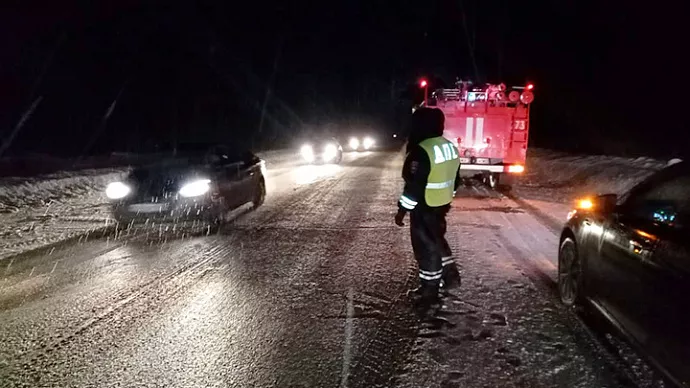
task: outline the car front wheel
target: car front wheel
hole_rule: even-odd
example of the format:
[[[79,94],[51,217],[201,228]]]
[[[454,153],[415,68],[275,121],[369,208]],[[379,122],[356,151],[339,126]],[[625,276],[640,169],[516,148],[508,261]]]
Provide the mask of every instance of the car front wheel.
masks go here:
[[[573,238],[567,236],[562,242],[559,249],[558,264],[558,286],[559,296],[562,302],[568,306],[580,305],[584,298],[584,273],[582,263],[578,254],[577,246]]]

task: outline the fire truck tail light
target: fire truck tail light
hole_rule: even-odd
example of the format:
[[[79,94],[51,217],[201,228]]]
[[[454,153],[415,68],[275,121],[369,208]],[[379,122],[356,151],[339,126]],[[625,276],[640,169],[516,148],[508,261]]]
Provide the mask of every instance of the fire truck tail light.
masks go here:
[[[523,165],[516,164],[514,165],[509,165],[508,168],[508,173],[519,174],[524,172],[524,170],[525,170]]]
[[[526,87],[527,90],[532,90],[534,87],[534,85],[530,83],[530,85],[529,83]]]
[[[490,144],[491,143],[491,139],[492,138],[488,137],[485,139],[485,143],[487,144]]]
[[[457,140],[458,147],[462,142],[462,137],[457,137],[456,141]]]

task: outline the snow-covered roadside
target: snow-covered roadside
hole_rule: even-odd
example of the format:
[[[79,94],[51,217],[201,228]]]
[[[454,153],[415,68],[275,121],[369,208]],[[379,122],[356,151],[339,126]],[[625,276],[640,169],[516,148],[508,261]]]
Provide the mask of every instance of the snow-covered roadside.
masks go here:
[[[607,193],[621,194],[651,174],[664,167],[669,162],[645,157],[633,158],[614,157],[599,155],[573,155],[542,149],[530,149],[527,161],[526,172],[514,189],[513,194],[558,222],[563,222],[567,214],[572,208],[573,203],[579,198],[586,196]]]
[[[580,322],[554,298],[552,286],[541,277],[541,269],[550,277],[555,276],[555,266],[548,260],[556,254],[557,238],[541,223],[508,199],[476,191],[462,193],[462,206],[453,207],[448,217],[448,240],[455,253],[462,276],[462,285],[444,300],[443,308],[421,322],[417,340],[411,352],[410,357],[396,383],[396,388],[472,388],[495,387],[517,388],[578,387],[630,387],[622,381],[629,375],[620,371]],[[634,355],[627,359],[635,372],[634,378],[639,387],[659,387],[652,378],[651,371]]]
[[[107,183],[121,179],[128,172],[130,168],[108,168],[54,173],[33,178],[0,178],[0,260],[19,253],[55,243],[100,229],[108,225],[109,211],[103,191]],[[292,151],[278,150],[258,153],[266,162],[268,167],[289,165],[290,160],[295,159]]]
[[[0,259],[28,250],[64,240],[105,226],[108,214],[105,198],[101,195],[106,184],[119,179],[128,171],[124,168],[119,169],[101,169],[55,174],[12,182],[13,178],[0,179]]]
[[[108,219],[108,208],[101,192],[108,182],[118,179],[127,172],[128,168],[108,168],[56,173],[28,179],[0,178],[0,259],[31,249],[53,243],[103,227]],[[576,156],[539,149],[532,149],[528,158],[527,172],[513,192],[516,196],[543,212],[557,222],[563,221],[574,199],[586,194],[623,191],[653,172],[664,166],[666,162],[647,158],[625,158],[601,156]],[[297,162],[293,150],[264,151],[259,155],[266,160],[269,168],[273,166],[282,169],[294,167]]]
[[[479,184],[460,188],[448,218],[448,240],[455,253],[462,277],[462,286],[446,299],[442,309],[421,322],[417,340],[395,386],[399,388],[545,387],[661,387],[654,373],[629,346],[612,336],[602,340],[587,326],[561,305],[554,294],[557,265],[558,234],[573,200],[584,195],[611,192],[620,194],[652,173],[665,166],[666,162],[644,158],[632,159],[597,156],[573,156],[538,150],[528,158],[528,173],[507,197],[492,192]]]

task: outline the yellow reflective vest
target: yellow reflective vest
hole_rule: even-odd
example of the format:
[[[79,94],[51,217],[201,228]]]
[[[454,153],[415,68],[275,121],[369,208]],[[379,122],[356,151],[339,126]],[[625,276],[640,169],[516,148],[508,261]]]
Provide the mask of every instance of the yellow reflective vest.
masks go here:
[[[454,185],[459,165],[459,152],[455,145],[440,135],[440,137],[428,138],[418,144],[425,151],[429,158],[430,164],[430,169],[425,190],[425,201],[428,206],[435,207],[443,206],[452,202],[453,197]]]

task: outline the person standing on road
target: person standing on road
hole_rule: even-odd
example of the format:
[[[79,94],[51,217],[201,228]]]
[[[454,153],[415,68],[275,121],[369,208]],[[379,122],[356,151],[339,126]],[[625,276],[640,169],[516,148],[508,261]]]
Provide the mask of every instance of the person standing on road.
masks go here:
[[[444,291],[460,286],[460,276],[450,248],[445,238],[446,226],[446,217],[456,189],[459,185],[459,154],[455,145],[443,137],[445,117],[440,110],[433,108],[420,108],[413,113],[405,160],[402,173],[406,185],[398,202],[398,211],[395,217],[396,224],[402,227],[405,215],[410,211],[410,226],[412,247],[419,266],[420,287],[411,291],[423,307],[429,307],[439,302],[439,292],[442,287]]]

